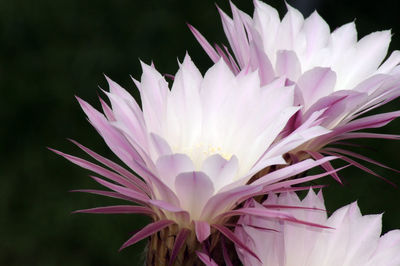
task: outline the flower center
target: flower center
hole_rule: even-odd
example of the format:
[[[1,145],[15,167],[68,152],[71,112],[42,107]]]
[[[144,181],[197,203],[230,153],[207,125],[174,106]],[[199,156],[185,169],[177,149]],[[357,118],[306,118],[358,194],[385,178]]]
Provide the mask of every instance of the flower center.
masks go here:
[[[232,154],[227,153],[223,152],[221,147],[219,146],[213,146],[209,145],[207,146],[202,146],[198,147],[202,150],[202,153],[206,156],[204,157],[208,157],[214,154],[218,154],[225,159],[228,160],[232,157]]]
[[[233,154],[226,152],[224,152],[221,146],[206,144],[201,142],[193,146],[178,148],[177,146],[174,150],[174,151],[186,154],[191,158],[194,164],[197,169],[201,169],[202,164],[205,159],[210,156],[215,154],[219,154],[220,156],[226,160],[230,160]]]

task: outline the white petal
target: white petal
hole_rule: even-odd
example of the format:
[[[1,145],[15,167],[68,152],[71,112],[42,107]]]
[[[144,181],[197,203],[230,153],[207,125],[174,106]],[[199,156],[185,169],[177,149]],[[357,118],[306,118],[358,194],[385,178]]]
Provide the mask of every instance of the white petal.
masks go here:
[[[168,98],[167,115],[166,128],[167,126],[168,141],[172,142],[172,146],[191,146],[198,136],[201,131],[201,126],[202,112],[199,94],[202,77],[199,71],[193,63],[187,54],[181,66],[175,77],[171,92]]]
[[[253,19],[254,21],[254,26],[261,36],[263,41],[263,46],[273,65],[275,64],[275,56],[276,52],[275,43],[277,32],[280,24],[280,20],[279,15],[276,9],[275,9],[263,2],[258,0],[254,0],[255,8]]]
[[[162,134],[162,124],[165,119],[165,115],[167,99],[167,95],[169,94],[168,84],[158,71],[156,71],[154,67],[145,64],[141,62],[143,73],[141,79],[140,88],[143,112],[147,127],[148,127],[149,131],[154,132],[158,134]]]
[[[301,65],[299,60],[295,52],[287,50],[281,50],[277,52],[277,56],[275,70],[276,68],[276,74],[279,76],[284,76],[291,80],[292,81],[297,81],[297,80],[301,74]]]
[[[280,27],[279,27],[277,40],[279,40],[279,44],[277,44],[280,50],[293,50],[295,45],[296,46],[300,47],[300,50],[305,47],[305,37],[299,34],[304,22],[304,19],[301,13],[296,9],[287,4],[288,11],[282,20]]]
[[[380,238],[377,250],[375,252],[368,262],[366,266],[378,266],[382,265],[389,266],[396,266],[400,265],[400,254],[399,250],[400,244],[400,230],[393,230],[388,232]]]
[[[304,73],[298,80],[297,84],[302,92],[303,99],[305,104],[304,106],[304,110],[307,110],[312,104],[316,102],[321,98],[325,97],[334,92],[334,89],[336,81],[336,73],[328,68],[323,68],[317,67]]]
[[[393,51],[389,58],[379,67],[376,73],[389,74],[395,67],[399,65],[400,61],[400,51],[396,50],[394,51]]]
[[[304,30],[307,42],[307,49],[306,54],[312,56],[313,52],[323,48],[328,44],[330,37],[330,31],[329,26],[315,10],[304,22]]]
[[[217,192],[223,187],[233,182],[238,174],[238,160],[236,156],[232,156],[229,161],[223,158],[218,154],[214,154],[206,159],[203,163],[202,167],[202,171],[209,176],[213,183],[215,191]]]

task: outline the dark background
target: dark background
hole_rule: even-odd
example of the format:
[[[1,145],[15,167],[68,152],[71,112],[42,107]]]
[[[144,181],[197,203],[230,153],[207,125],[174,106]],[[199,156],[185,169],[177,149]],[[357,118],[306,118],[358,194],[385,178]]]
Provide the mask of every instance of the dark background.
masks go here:
[[[136,215],[70,215],[73,210],[104,205],[119,202],[97,196],[69,193],[71,189],[99,187],[86,176],[90,173],[71,164],[47,150],[46,145],[76,155],[83,155],[66,138],[73,138],[102,154],[115,159],[97,134],[87,122],[74,97],[78,95],[98,107],[97,96],[100,92],[97,85],[107,89],[102,73],[106,74],[132,92],[137,93],[128,75],[140,78],[139,58],[148,63],[153,60],[161,73],[174,73],[177,69],[177,58],[182,59],[187,50],[203,73],[212,64],[187,28],[185,22],[193,23],[211,42],[226,43],[221,24],[213,1],[197,1],[149,0],[145,1],[103,0],[94,1],[76,0],[0,0],[0,87],[2,93],[0,99],[0,181],[0,265],[140,265],[144,246],[144,242],[118,253],[119,246],[128,238],[130,233],[146,223],[146,219]],[[330,212],[357,199],[364,214],[385,212],[383,231],[400,228],[400,214],[399,209],[400,191],[373,176],[356,169],[347,169],[341,173],[347,183],[343,188],[327,177],[321,181],[330,185],[325,191],[327,206]],[[333,29],[356,18],[360,37],[375,30],[392,29],[394,34],[391,49],[400,48],[400,23],[398,19],[399,2],[386,0],[368,2],[341,0],[287,1],[302,10],[306,16],[316,8]],[[400,168],[399,141],[372,141],[357,141],[373,147],[367,154],[391,166]],[[400,185],[400,175],[377,167],[371,167],[380,174]],[[399,133],[400,121],[395,121],[379,132]],[[254,9],[250,1],[234,1],[242,9],[249,13]],[[379,110],[400,110],[399,99]],[[284,5],[282,0],[270,0],[270,4],[280,9],[283,15]],[[216,0],[217,4],[229,12],[228,0]]]

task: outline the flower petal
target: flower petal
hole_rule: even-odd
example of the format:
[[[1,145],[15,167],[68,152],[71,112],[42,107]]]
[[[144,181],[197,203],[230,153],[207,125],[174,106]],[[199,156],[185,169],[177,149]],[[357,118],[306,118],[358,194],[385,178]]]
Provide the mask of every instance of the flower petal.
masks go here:
[[[178,197],[180,201],[182,208],[190,212],[192,219],[199,219],[205,204],[214,193],[214,188],[212,182],[207,175],[201,172],[188,172],[186,173],[182,173],[177,176],[175,180],[175,190]]]
[[[125,248],[132,245],[145,238],[159,231],[172,224],[174,224],[174,222],[169,220],[163,220],[152,223],[151,223],[146,226],[136,233],[129,239],[123,244],[119,250],[120,251]]]
[[[196,236],[198,240],[200,243],[207,239],[209,237],[210,233],[210,226],[208,222],[200,221],[194,221],[195,227]]]

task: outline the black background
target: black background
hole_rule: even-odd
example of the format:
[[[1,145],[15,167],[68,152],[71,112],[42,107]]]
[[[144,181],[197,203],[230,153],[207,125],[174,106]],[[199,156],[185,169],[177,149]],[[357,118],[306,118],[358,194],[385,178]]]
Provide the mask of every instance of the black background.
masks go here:
[[[141,73],[139,58],[148,63],[153,60],[160,73],[175,73],[177,69],[177,58],[182,59],[187,50],[203,73],[212,63],[192,36],[185,23],[189,22],[198,28],[211,42],[226,43],[214,1],[149,0],[145,1],[103,0],[94,1],[68,0],[0,0],[0,6],[0,130],[0,265],[140,265],[144,246],[144,241],[119,253],[118,249],[133,231],[146,224],[146,219],[137,215],[70,215],[73,210],[104,205],[118,202],[113,200],[91,195],[68,193],[72,189],[100,187],[86,176],[90,173],[71,164],[47,150],[47,145],[72,154],[83,155],[66,138],[73,138],[100,153],[116,160],[96,132],[87,122],[74,97],[78,95],[98,108],[97,95],[101,93],[97,86],[107,89],[103,72],[135,94],[135,88],[128,75],[139,78]],[[341,174],[347,185],[340,186],[327,177],[321,182],[330,185],[325,191],[328,211],[332,211],[357,199],[363,213],[385,213],[383,231],[400,228],[399,190],[380,180],[357,169],[347,169]],[[341,0],[287,1],[308,16],[316,7],[333,29],[356,19],[359,37],[376,30],[391,29],[394,34],[390,50],[400,49],[400,22],[398,18],[399,2],[386,0],[368,2]],[[355,141],[374,148],[364,153],[393,167],[400,168],[399,143],[395,141]],[[400,185],[399,175],[384,169],[371,167],[380,174]],[[378,132],[398,134],[400,127],[398,120]],[[248,13],[253,12],[252,1],[235,1],[237,6]],[[381,112],[400,109],[399,99],[378,110]],[[268,2],[284,14],[284,1],[272,0]],[[217,4],[229,13],[229,2],[217,0]]]

